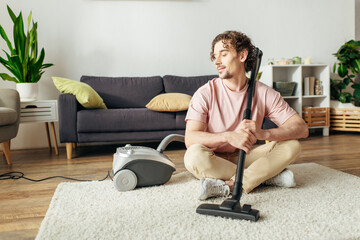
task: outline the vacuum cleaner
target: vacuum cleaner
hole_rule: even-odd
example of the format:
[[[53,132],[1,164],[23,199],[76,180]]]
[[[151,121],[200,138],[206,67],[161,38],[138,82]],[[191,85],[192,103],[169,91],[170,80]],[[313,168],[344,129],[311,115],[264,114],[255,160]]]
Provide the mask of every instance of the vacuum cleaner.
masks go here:
[[[143,187],[166,184],[169,180],[175,170],[175,165],[163,152],[169,144],[174,141],[184,142],[184,136],[177,134],[170,134],[162,140],[156,150],[148,147],[140,146],[133,146],[129,144],[125,145],[125,147],[118,147],[113,157],[113,182],[117,191],[127,191],[132,190],[137,187]]]
[[[236,219],[243,219],[253,221],[257,221],[260,216],[259,211],[251,208],[251,205],[245,204],[241,207],[240,200],[242,193],[242,183],[244,167],[245,158],[246,154],[244,150],[239,150],[239,154],[235,179],[232,197],[225,200],[220,205],[216,204],[201,204],[196,210],[197,213],[201,214],[217,216]],[[254,91],[255,79],[257,75],[260,65],[262,56],[262,51],[256,47],[256,54],[257,62],[252,70],[247,95],[247,106],[244,113],[244,119],[251,119],[251,113],[252,99]]]

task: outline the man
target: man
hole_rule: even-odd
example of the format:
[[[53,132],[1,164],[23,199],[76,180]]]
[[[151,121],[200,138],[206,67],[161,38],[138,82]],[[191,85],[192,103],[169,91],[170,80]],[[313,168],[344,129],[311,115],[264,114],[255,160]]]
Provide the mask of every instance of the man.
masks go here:
[[[199,199],[204,200],[210,197],[229,195],[232,190],[234,182],[238,156],[238,149],[246,151],[245,167],[243,177],[243,192],[248,193],[260,184],[264,183],[285,187],[291,187],[295,186],[294,174],[285,168],[300,156],[300,144],[296,139],[308,137],[308,129],[306,124],[300,116],[283,99],[278,92],[260,82],[256,82],[252,107],[252,120],[242,120],[244,111],[246,107],[246,98],[249,79],[246,77],[246,73],[251,70],[256,62],[255,49],[250,40],[245,34],[233,31],[227,31],[215,37],[212,43],[211,59],[216,66],[219,76],[198,89],[192,99],[186,117],[185,143],[187,148],[184,158],[185,168],[200,180],[200,192]],[[279,127],[266,130],[261,129],[262,123],[265,117],[273,121]],[[257,140],[269,140],[267,144],[253,147]]]

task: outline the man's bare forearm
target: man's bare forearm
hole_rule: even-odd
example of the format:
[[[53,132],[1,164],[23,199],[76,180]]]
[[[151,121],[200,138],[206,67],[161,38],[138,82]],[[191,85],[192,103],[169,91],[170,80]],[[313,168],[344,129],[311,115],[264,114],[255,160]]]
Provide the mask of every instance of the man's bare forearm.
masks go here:
[[[225,135],[227,133],[210,133],[202,131],[186,131],[185,137],[185,141],[186,147],[188,147],[195,143],[197,144],[201,144],[210,148],[215,148],[227,142]]]
[[[308,137],[308,128],[305,122],[300,118],[296,118],[276,128],[265,130],[266,134],[265,132],[266,139],[263,140],[276,141],[280,141],[287,140],[304,138]]]

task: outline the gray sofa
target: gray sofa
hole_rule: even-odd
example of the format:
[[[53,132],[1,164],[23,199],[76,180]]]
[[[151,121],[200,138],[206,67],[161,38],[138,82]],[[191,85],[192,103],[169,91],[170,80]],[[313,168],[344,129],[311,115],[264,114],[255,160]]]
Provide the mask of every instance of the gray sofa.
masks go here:
[[[113,142],[160,141],[166,136],[173,133],[184,134],[185,126],[185,120],[186,111],[174,112],[158,112],[147,109],[145,106],[153,97],[163,93],[182,93],[193,95],[197,89],[208,81],[217,76],[213,75],[190,77],[186,77],[167,75],[163,77],[158,76],[150,77],[118,77],[114,78],[108,77],[82,76],[80,81],[89,84],[102,98],[108,109],[85,109],[78,103],[74,95],[68,94],[61,94],[58,99],[59,113],[59,122],[60,142],[66,143],[67,154],[67,158],[71,160],[73,144],[78,143],[103,142]]]

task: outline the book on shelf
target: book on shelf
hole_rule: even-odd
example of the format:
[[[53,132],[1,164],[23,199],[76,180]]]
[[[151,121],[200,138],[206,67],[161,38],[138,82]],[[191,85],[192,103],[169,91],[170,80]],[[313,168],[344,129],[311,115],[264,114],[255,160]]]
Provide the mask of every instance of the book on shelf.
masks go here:
[[[309,77],[305,77],[304,79],[303,90],[303,94],[304,96],[315,95],[315,77],[311,76]]]
[[[309,77],[309,95],[315,95],[314,88],[315,90],[315,77]]]
[[[303,94],[304,96],[309,95],[309,84],[310,80],[309,77],[305,77],[304,79]]]

